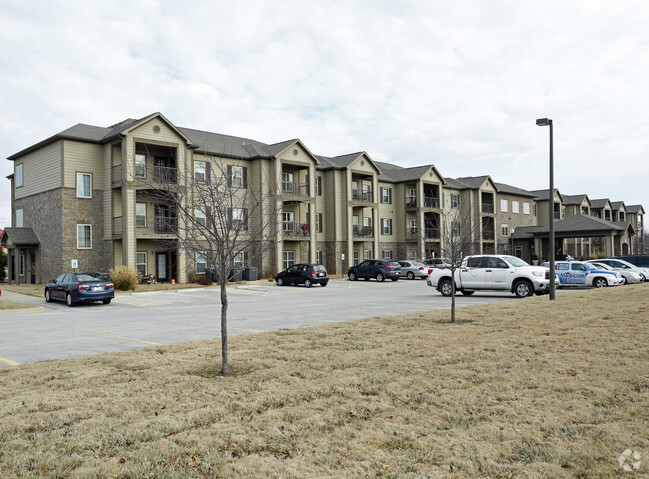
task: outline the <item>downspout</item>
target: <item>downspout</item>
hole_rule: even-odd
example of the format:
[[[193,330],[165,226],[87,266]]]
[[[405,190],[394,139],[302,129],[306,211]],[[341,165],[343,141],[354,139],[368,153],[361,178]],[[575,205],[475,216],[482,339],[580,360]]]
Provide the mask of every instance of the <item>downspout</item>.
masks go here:
[[[119,134],[119,138],[121,138],[122,173],[122,248],[122,265],[127,266],[127,246],[126,233],[127,229],[126,212],[127,197],[126,186],[126,174],[127,170],[126,165],[126,148],[125,135]]]

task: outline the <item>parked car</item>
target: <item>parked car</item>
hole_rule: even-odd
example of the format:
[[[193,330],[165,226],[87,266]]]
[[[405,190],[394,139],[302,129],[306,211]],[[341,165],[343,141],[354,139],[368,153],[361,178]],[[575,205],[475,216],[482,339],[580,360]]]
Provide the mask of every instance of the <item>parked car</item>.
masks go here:
[[[453,281],[457,291],[465,295],[471,295],[476,291],[493,290],[508,291],[513,293],[520,298],[528,296],[545,294],[549,292],[550,272],[547,267],[531,266],[518,257],[506,255],[475,255],[465,257],[459,267],[455,269],[454,275],[452,279],[450,269],[434,269],[429,275],[427,284],[435,288],[444,296],[452,296]]]
[[[348,276],[349,280],[354,281],[360,278],[367,280],[374,278],[379,282],[383,282],[385,279],[389,279],[393,281],[397,281],[400,275],[401,267],[399,263],[391,261],[378,259],[368,259],[359,264],[350,268],[348,272]]]
[[[432,271],[432,267],[429,267],[424,264],[420,262],[408,260],[400,260],[402,261],[397,261],[401,268],[400,276],[405,277],[411,280],[418,278],[425,279],[429,276],[427,275]]]
[[[603,269],[609,271],[617,271],[621,275],[623,280],[623,284],[633,284],[640,283],[644,281],[643,275],[639,273],[628,268],[621,268],[619,269],[605,263],[600,262],[595,260],[591,260],[586,262],[599,269]]]
[[[560,286],[589,286],[599,288],[609,286],[616,286],[623,283],[623,279],[621,275],[614,271],[608,271],[596,268],[588,263],[579,261],[557,261],[555,264],[555,270],[560,282]],[[541,265],[549,268],[549,261]]]
[[[638,273],[643,276],[643,281],[649,281],[649,267],[638,266],[632,263],[622,259],[614,258],[607,258],[605,259],[598,259],[597,261],[601,263],[606,264],[612,267],[617,271],[621,271],[623,270],[630,271],[634,271]]]
[[[88,274],[76,273],[63,273],[54,280],[50,281],[45,287],[45,300],[49,302],[56,300],[65,302],[71,307],[78,302],[102,301],[105,304],[109,304],[114,297],[114,286],[112,282],[102,280]]]
[[[451,264],[451,260],[447,258],[433,258],[431,259],[425,260],[424,263],[425,264],[434,268],[450,268]]]
[[[649,255],[645,255],[639,254],[641,255],[630,255],[614,256],[610,259],[620,259],[639,267],[644,268],[649,268]]]
[[[324,287],[328,285],[329,279],[328,272],[324,266],[319,264],[295,264],[283,271],[278,273],[275,277],[276,284],[279,286],[290,284],[304,284],[308,289],[314,284],[319,284]]]

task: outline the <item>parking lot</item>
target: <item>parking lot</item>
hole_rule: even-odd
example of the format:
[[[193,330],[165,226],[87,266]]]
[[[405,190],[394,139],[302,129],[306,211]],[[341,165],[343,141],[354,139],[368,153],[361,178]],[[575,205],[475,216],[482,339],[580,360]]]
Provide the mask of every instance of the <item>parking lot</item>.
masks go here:
[[[23,310],[20,314],[6,310],[0,317],[0,322],[3,332],[0,338],[0,367],[13,366],[37,361],[77,357],[220,337],[220,295],[218,286],[201,289],[188,289],[148,293],[118,294],[110,305],[96,304],[81,304],[71,308],[61,302],[49,303],[33,298],[43,309],[35,313]],[[228,286],[228,332],[230,336],[310,326],[314,325],[450,307],[450,298],[443,297],[421,280],[378,283],[372,280],[351,282],[345,279],[333,279],[327,287],[279,286],[269,282]],[[457,301],[458,307],[515,298],[512,294],[487,292],[467,297],[458,294]]]

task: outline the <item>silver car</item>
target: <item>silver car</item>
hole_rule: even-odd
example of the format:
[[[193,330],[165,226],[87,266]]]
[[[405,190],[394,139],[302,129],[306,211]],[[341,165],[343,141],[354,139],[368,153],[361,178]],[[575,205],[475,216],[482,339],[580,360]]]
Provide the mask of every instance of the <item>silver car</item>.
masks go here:
[[[429,272],[430,268],[422,263],[420,262],[408,260],[402,260],[398,262],[401,267],[401,271],[400,275],[407,278],[411,280],[416,278],[427,279]]]
[[[649,270],[646,268],[638,267],[624,260],[607,258],[608,259],[603,259],[591,260],[591,261],[606,265],[611,267],[622,275],[628,283],[634,283],[646,281],[649,279]],[[640,281],[635,281],[633,278],[637,276],[628,274],[629,273],[634,273],[640,276]]]

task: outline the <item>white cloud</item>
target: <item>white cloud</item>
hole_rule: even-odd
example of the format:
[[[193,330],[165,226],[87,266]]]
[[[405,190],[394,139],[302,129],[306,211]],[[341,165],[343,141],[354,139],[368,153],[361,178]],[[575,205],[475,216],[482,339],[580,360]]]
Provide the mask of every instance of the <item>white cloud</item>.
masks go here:
[[[302,1],[184,2],[134,0],[101,4],[76,1],[44,3],[36,10],[31,2],[4,2],[0,15],[0,108],[0,152],[4,158],[78,122],[103,126],[160,111],[177,125],[252,138],[271,143],[299,136],[315,154],[336,155],[365,149],[374,159],[408,166],[432,163],[447,177],[489,174],[497,181],[531,189],[547,188],[548,131],[535,126],[536,117],[552,117],[555,124],[555,185],[565,194],[587,193],[593,198],[606,196],[629,203],[646,203],[648,134],[646,80],[649,76],[649,4],[629,1],[521,2],[510,1],[408,2],[306,2]],[[0,183],[0,223],[9,224],[9,194],[8,182]],[[0,164],[0,174],[10,174],[12,163]]]

